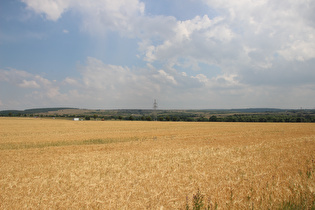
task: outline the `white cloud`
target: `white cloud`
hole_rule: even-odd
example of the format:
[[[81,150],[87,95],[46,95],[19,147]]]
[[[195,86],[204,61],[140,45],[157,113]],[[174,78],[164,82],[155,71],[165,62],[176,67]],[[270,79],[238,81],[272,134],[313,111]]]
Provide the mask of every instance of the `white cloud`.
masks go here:
[[[144,51],[144,60],[151,62],[159,61],[163,63],[167,66],[189,66],[197,71],[198,67],[198,63],[204,63],[212,65],[218,65],[224,62],[228,59],[237,59],[241,54],[241,49],[235,34],[231,28],[224,22],[224,18],[219,17],[212,20],[206,15],[202,17],[198,16],[191,20],[183,21],[177,21],[176,25],[173,29],[173,34],[167,37],[160,43],[145,42],[141,44],[140,50]]]
[[[252,70],[234,73],[227,72],[214,77],[207,77],[206,75],[197,73],[195,76],[189,76],[184,72],[180,72],[173,68],[157,69],[149,62],[148,69],[132,69],[125,67],[105,64],[100,60],[90,57],[85,64],[80,67],[81,78],[74,81],[82,80],[82,84],[72,87],[78,87],[77,91],[73,91],[73,97],[77,97],[78,92],[94,104],[100,104],[96,107],[115,108],[142,108],[146,103],[149,108],[152,98],[157,98],[162,101],[167,101],[167,108],[222,108],[245,107],[261,107],[263,103],[265,106],[286,108],[291,107],[299,107],[300,102],[310,105],[311,103],[304,100],[299,91],[303,91],[304,95],[315,96],[314,91],[315,87],[310,78],[314,78],[315,75],[308,75],[306,70],[302,71],[299,80],[291,74],[284,75],[282,71],[285,71],[286,67],[274,66],[281,69],[276,78],[272,78],[274,70],[266,69],[263,73],[259,66],[258,71],[254,72]],[[310,64],[304,68],[309,69],[312,65]],[[310,77],[305,84],[305,78],[308,76]],[[291,86],[292,81],[299,82]],[[293,102],[291,98],[295,98],[298,101]],[[283,79],[286,83],[278,82]],[[277,95],[282,93],[281,97]],[[284,84],[287,84],[284,89]]]
[[[195,76],[192,76],[192,78],[196,78],[197,79],[202,83],[206,84],[206,86],[209,82],[209,78],[208,78],[203,74],[199,74]]]
[[[37,13],[41,14],[45,14],[45,17],[49,20],[55,21],[59,19],[64,11],[67,9],[72,1],[73,0],[22,0],[22,2],[26,3],[28,8],[29,9],[30,9]]]
[[[10,97],[10,99],[5,98],[1,98],[1,100],[6,101],[11,101],[4,105],[7,107],[9,107],[8,103],[14,107],[23,105],[36,106],[36,104],[40,105],[44,103],[48,105],[53,101],[61,101],[66,99],[65,95],[59,92],[59,84],[55,82],[49,80],[41,76],[32,74],[22,70],[11,69],[7,70],[0,69],[0,80],[3,86],[7,87],[5,91],[11,94],[5,94],[1,97]]]
[[[112,30],[117,31],[123,33],[127,36],[135,30],[134,23],[138,17],[143,15],[144,11],[144,4],[137,0],[119,0],[113,1],[109,0],[95,1],[82,0],[76,2],[73,6],[82,14],[83,20],[83,29],[93,34],[104,34],[105,31]]]
[[[61,93],[60,95],[59,88],[60,87],[52,87],[48,89],[46,93],[49,98],[56,99],[61,96],[63,97]]]
[[[228,0],[203,0],[209,7],[217,11],[217,17],[210,19],[207,15],[197,16],[191,20],[177,21],[174,17],[154,16],[145,16],[145,4],[138,0],[118,0],[114,1],[106,0],[95,1],[83,0],[68,0],[64,1],[58,0],[23,0],[29,8],[40,14],[45,14],[47,19],[54,20],[61,18],[62,13],[68,10],[78,11],[82,17],[82,28],[92,34],[103,34],[108,30],[118,31],[122,36],[140,37],[139,48],[144,60],[151,62],[156,61],[167,62],[175,65],[180,57],[192,58],[198,62],[205,62],[218,65],[227,60],[232,62],[241,58],[252,58],[242,50],[247,47],[258,49],[264,57],[265,62],[261,62],[261,67],[270,65],[270,57],[276,52],[288,60],[297,60],[302,61],[315,58],[314,44],[315,40],[314,36],[315,32],[312,12],[315,5],[307,0],[299,1],[288,1],[284,2],[261,0],[257,1],[249,0],[232,1]]]
[[[314,38],[315,30],[313,23],[315,22],[305,21],[305,14],[311,14],[315,6],[307,0],[297,1],[269,1],[265,0],[255,1],[251,0],[233,1],[225,0],[221,1],[215,0],[204,0],[209,6],[218,9],[221,11],[225,11],[224,15],[228,18],[226,23],[239,31],[242,36],[242,44],[248,47],[257,47],[265,51],[264,53],[273,52],[277,52],[289,60],[295,59],[298,60],[307,60],[315,57],[314,46],[315,42]],[[306,20],[309,20],[310,15],[308,15]]]
[[[105,0],[96,1],[80,0],[55,1],[23,0],[28,8],[39,14],[44,14],[46,19],[56,21],[61,18],[64,12],[73,10],[81,16],[81,28],[92,36],[104,36],[108,30],[116,32],[122,36],[136,38],[138,45],[138,58],[148,63],[146,68],[111,65],[92,57],[88,58],[85,64],[80,66],[80,78],[66,78],[58,90],[56,83],[42,77],[15,70],[0,72],[0,80],[13,83],[17,85],[46,87],[46,95],[52,98],[61,98],[66,96],[73,101],[78,101],[87,96],[92,104],[93,101],[113,107],[118,104],[131,103],[130,107],[136,107],[153,97],[157,97],[169,101],[170,107],[183,103],[193,106],[201,105],[205,108],[210,107],[220,108],[233,98],[233,106],[260,106],[266,101],[265,106],[272,105],[272,100],[277,101],[277,105],[288,103],[295,105],[299,104],[288,98],[292,98],[311,104],[299,96],[307,93],[309,99],[315,97],[314,86],[315,74],[313,68],[315,64],[315,3],[309,0],[293,1],[243,0],[236,1],[226,0],[202,0],[210,9],[215,11],[215,17],[208,14],[197,16],[189,20],[181,21],[171,16],[146,16],[144,3],[139,0],[119,0],[115,1]],[[200,67],[202,63],[216,68],[211,68]],[[213,74],[214,69],[221,70]],[[200,101],[195,105],[193,101]],[[38,90],[37,95],[42,92]]]
[[[151,108],[151,100],[158,98],[165,101],[167,98],[172,101],[177,98],[176,104],[180,104],[181,98],[183,95],[182,91],[191,91],[191,90],[195,91],[203,85],[198,79],[186,75],[169,69],[157,69],[149,63],[147,69],[132,69],[125,67],[105,64],[100,60],[95,58],[89,57],[84,64],[79,67],[81,77],[74,81],[80,81],[81,85],[76,84],[71,87],[78,89],[75,91],[71,90],[74,95],[70,95],[69,91],[69,97],[77,97],[79,93],[85,97],[85,101],[90,101],[96,104],[102,104],[103,107],[110,108]],[[71,83],[73,80],[65,79]],[[168,97],[172,95],[175,97]]]
[[[183,41],[186,39],[191,39],[191,34],[196,31],[204,30],[209,28],[212,24],[211,20],[209,19],[207,15],[205,15],[202,19],[200,16],[196,16],[194,19],[190,20],[182,21],[178,21],[177,24],[176,28],[174,29],[176,33],[176,38],[174,38],[178,41]]]
[[[86,65],[80,67],[80,71],[82,76],[82,80],[84,87],[93,91],[100,91],[104,92],[104,95],[109,97],[118,98],[129,95],[131,96],[140,95],[147,95],[153,93],[154,84],[152,85],[149,77],[150,73],[144,71],[140,73],[141,70],[133,71],[127,67],[118,66],[105,64],[101,61],[95,58],[89,57],[86,62]]]
[[[288,43],[287,46],[284,47],[284,49],[279,50],[278,53],[288,60],[290,61],[295,60],[301,61],[305,61],[310,59],[315,58],[315,37],[311,37],[313,38],[310,40],[296,40],[292,43]]]
[[[76,79],[68,77],[67,76],[64,80],[64,83],[67,84],[74,85],[72,86],[78,85],[78,81]]]
[[[2,85],[8,84],[14,85],[9,89],[20,88],[19,92],[24,94],[24,96],[16,97],[9,102],[3,95],[0,100],[7,103],[1,107],[17,107],[22,104],[29,107],[40,106],[63,106],[93,108],[151,108],[153,99],[156,98],[165,105],[160,108],[224,108],[247,107],[257,107],[262,105],[266,106],[288,108],[287,103],[289,103],[289,108],[303,106],[311,106],[310,96],[314,96],[315,85],[311,83],[284,87],[280,84],[264,85],[253,85],[244,83],[244,79],[251,80],[251,75],[247,78],[240,78],[240,76],[235,74],[225,74],[210,78],[203,74],[198,74],[194,76],[189,76],[184,72],[178,72],[173,69],[156,69],[152,64],[148,64],[148,69],[131,69],[127,67],[106,64],[95,58],[89,57],[83,65],[79,66],[80,78],[74,78],[67,77],[61,82],[50,81],[40,76],[17,70],[11,71],[1,70],[0,75],[5,74]],[[35,83],[41,86],[34,91]],[[262,80],[268,78],[268,74],[265,78],[261,77]],[[22,83],[30,88],[23,87]]]
[[[0,81],[13,82],[17,84],[18,83],[21,81],[21,78],[27,78],[31,77],[31,74],[25,71],[15,70],[17,69],[12,69],[6,70],[0,69]]]
[[[117,30],[127,34],[136,30],[134,27],[138,17],[140,17],[144,14],[145,4],[138,0],[117,0],[113,1],[109,0],[100,0],[96,1],[86,0],[21,0],[26,4],[28,9],[32,10],[36,13],[45,15],[46,19],[56,21],[61,18],[63,13],[69,10],[74,10],[77,12],[79,12],[82,17],[82,28],[92,34],[98,33],[102,34],[108,30]]]
[[[177,81],[175,80],[174,76],[172,76],[167,73],[163,70],[158,70],[158,74],[153,76],[158,79],[158,80],[162,82],[163,81],[167,83],[169,82],[175,85],[177,85]]]
[[[20,87],[25,88],[40,88],[40,87],[37,83],[36,81],[32,80],[33,81],[28,81],[24,79],[23,80],[21,84],[19,84]]]

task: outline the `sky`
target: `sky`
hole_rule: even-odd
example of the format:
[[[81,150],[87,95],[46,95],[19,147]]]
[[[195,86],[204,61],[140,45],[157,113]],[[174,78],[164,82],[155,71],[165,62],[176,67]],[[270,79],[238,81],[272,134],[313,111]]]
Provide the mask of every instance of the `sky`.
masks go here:
[[[175,0],[0,0],[0,110],[57,107],[70,107],[94,109],[152,109],[155,98],[159,109],[211,109],[254,108],[315,109],[315,0]]]

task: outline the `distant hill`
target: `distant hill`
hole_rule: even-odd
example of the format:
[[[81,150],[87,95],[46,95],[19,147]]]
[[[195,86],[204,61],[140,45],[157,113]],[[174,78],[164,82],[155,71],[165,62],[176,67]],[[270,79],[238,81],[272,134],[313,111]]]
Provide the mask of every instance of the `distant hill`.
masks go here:
[[[250,113],[254,113],[269,112],[283,112],[287,111],[287,109],[283,109],[269,108],[247,108],[245,109],[231,109],[232,112]]]
[[[70,109],[77,109],[75,108],[60,107],[58,108],[37,108],[33,109],[19,110],[6,110],[0,111],[0,115],[9,115],[10,112],[12,115],[25,114],[32,114],[43,113],[47,113],[51,111],[56,111]]]

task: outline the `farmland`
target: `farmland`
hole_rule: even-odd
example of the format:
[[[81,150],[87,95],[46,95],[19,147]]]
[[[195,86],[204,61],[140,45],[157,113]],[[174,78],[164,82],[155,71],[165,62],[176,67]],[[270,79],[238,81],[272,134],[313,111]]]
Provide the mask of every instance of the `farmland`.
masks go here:
[[[192,198],[199,190],[203,196],[205,205],[222,209],[275,209],[288,202],[298,203],[309,208],[315,199],[315,123],[244,123],[222,122],[174,122],[142,121],[76,121],[56,119],[26,118],[0,118],[0,209],[151,209],[184,209],[188,206],[192,208]]]

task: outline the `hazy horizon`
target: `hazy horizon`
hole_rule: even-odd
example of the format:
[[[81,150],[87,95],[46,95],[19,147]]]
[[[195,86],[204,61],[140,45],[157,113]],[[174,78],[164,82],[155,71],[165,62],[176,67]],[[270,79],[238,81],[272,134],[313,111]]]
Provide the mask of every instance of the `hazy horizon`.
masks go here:
[[[172,110],[176,111],[178,110],[179,111],[184,110],[182,111],[190,110],[194,111],[203,110],[205,111],[210,110],[208,111],[216,110],[220,111],[220,110],[224,111],[225,109],[226,111],[233,110],[261,110],[287,110],[315,110],[315,108],[302,108],[304,107],[296,108],[288,108],[284,109],[282,108],[262,107],[249,107],[247,108],[231,108],[227,109],[217,108],[206,109],[208,108],[200,109],[169,109],[157,108],[158,111],[172,111]],[[129,108],[131,109],[126,108],[122,109],[116,108],[109,109],[97,108],[87,108],[67,107],[33,107],[35,108],[17,109],[12,109],[0,110],[1,111],[23,111],[41,109],[60,109],[58,110],[66,109],[70,109],[87,110],[92,110],[90,111],[98,110],[103,111],[122,110],[154,110],[154,108],[153,107],[149,108],[142,108],[144,109],[136,108]]]

